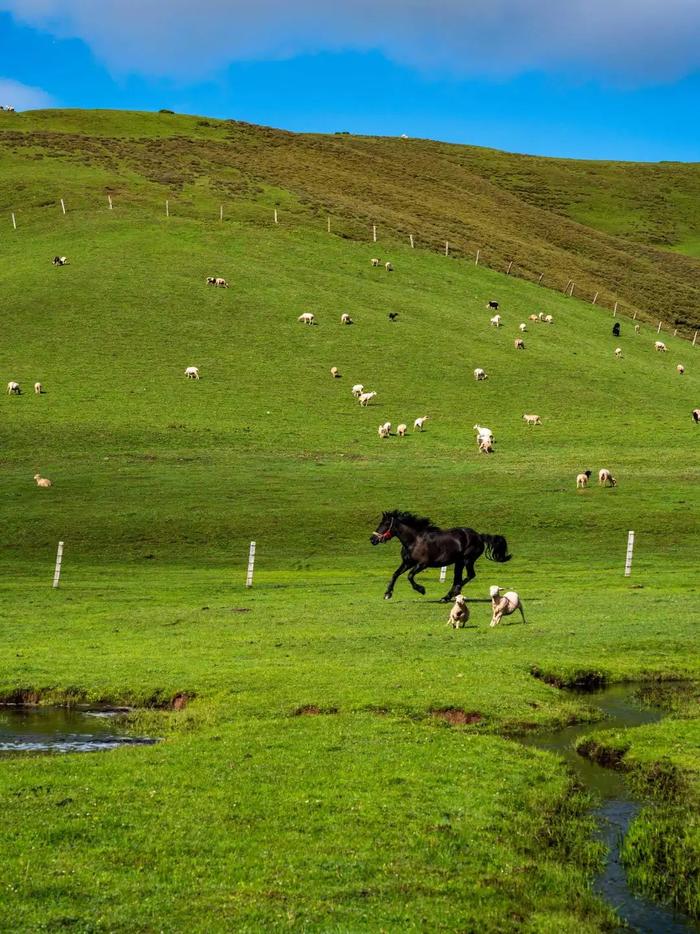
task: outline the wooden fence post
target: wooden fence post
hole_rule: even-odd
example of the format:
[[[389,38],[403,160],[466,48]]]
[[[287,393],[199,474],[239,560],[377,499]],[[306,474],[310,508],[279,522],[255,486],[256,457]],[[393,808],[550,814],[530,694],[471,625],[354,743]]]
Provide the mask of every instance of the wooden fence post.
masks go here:
[[[108,194],[108,205],[110,210],[113,210],[113,207],[111,195]]]
[[[595,306],[599,292],[596,292],[593,298],[592,302]]]
[[[166,199],[165,206],[166,204],[166,217],[169,217],[169,200]]]
[[[696,330],[693,337],[692,346],[695,346],[696,344],[697,337],[698,333],[698,331]]]
[[[223,206],[221,203],[220,208],[220,222],[223,222]]]
[[[59,540],[58,544],[53,584],[53,588],[57,588],[59,585],[63,553],[64,542]]]
[[[249,558],[246,581],[246,588],[252,587],[253,583],[254,566],[255,562],[256,544],[255,540],[250,542]]]
[[[62,212],[65,216],[66,213],[66,210],[64,200],[62,197],[60,200],[60,203],[62,208]]]
[[[449,241],[445,241],[445,255],[448,256],[449,254]]]
[[[276,208],[274,210],[274,223],[277,224],[278,224],[278,212]]]
[[[662,323],[663,322],[659,321],[657,329],[657,334],[660,332]]]
[[[618,301],[615,301],[614,307],[613,310],[613,316],[615,317],[617,313],[618,305]]]
[[[567,293],[572,280],[570,278],[567,282],[563,291],[566,296]]]
[[[506,275],[509,275],[513,264],[513,261],[510,261],[507,268],[506,273]]]
[[[625,568],[625,577],[629,577],[631,574],[631,568],[633,556],[635,533],[631,529],[628,533],[628,539]]]
[[[569,292],[569,297],[573,297],[574,287],[574,283],[572,280]]]
[[[540,284],[542,280],[544,274],[542,273],[541,273],[538,279],[538,284]]]
[[[11,215],[12,219],[13,227],[16,231],[17,228],[15,215],[13,212]]]
[[[411,248],[414,248],[414,237],[411,233],[409,236],[410,244]]]
[[[373,225],[373,242],[377,243],[377,230],[376,225]]]
[[[475,261],[475,265],[477,265],[478,266],[480,254],[480,249],[477,249],[476,254]]]
[[[327,218],[327,231],[330,235],[331,231],[331,219],[329,215]]]

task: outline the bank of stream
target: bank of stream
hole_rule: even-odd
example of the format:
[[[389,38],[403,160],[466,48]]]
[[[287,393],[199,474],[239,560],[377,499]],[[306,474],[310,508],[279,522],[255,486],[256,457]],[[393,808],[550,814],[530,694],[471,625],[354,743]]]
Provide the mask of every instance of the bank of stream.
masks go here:
[[[631,928],[643,934],[699,934],[700,925],[672,910],[630,891],[620,856],[622,842],[630,824],[642,807],[642,803],[631,796],[622,773],[599,765],[578,754],[574,744],[579,737],[604,730],[629,728],[659,721],[664,713],[656,708],[643,707],[634,700],[635,685],[613,685],[593,692],[577,692],[605,713],[605,719],[595,723],[578,724],[554,731],[529,735],[518,739],[525,745],[555,753],[563,757],[585,789],[595,794],[601,801],[593,810],[599,825],[599,839],[606,845],[608,852],[605,868],[595,882],[595,891],[608,902]]]
[[[0,705],[0,757],[20,754],[86,752],[111,749],[125,745],[152,745],[158,741],[154,738],[133,736],[126,732],[119,718],[126,711],[117,709],[84,709],[72,707],[13,705]]]

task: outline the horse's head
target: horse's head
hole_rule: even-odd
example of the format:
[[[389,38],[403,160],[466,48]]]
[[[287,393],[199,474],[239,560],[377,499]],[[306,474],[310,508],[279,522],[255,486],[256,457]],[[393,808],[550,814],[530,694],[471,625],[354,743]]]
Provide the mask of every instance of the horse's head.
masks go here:
[[[388,541],[395,535],[394,528],[396,518],[395,514],[384,512],[379,525],[375,531],[370,537],[370,541],[372,545],[377,545]]]

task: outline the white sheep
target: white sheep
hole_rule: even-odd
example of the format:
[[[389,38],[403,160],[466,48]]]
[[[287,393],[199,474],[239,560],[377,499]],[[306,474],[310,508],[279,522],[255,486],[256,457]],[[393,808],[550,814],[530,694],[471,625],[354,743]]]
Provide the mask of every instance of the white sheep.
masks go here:
[[[614,350],[614,354],[617,359],[621,359],[623,357],[623,353],[622,348],[618,347]]]
[[[315,321],[315,317],[313,313],[308,313],[308,312],[300,315],[297,319],[298,322],[303,323],[309,325],[314,325]]]
[[[489,454],[493,452],[493,443],[491,439],[487,437],[478,436],[476,440],[477,440],[478,449],[479,453]]]
[[[659,352],[666,352],[667,348],[664,342],[662,341],[656,340],[654,346],[655,350]]]
[[[347,325],[351,325],[354,323],[350,315],[346,313],[345,313],[341,315],[341,324]]]
[[[613,487],[617,486],[617,481],[609,470],[605,468],[601,468],[599,472],[598,481],[599,485],[603,485]]]
[[[43,394],[43,387],[41,383],[42,382],[35,382],[34,387],[34,393],[37,394]]]
[[[484,438],[488,440],[492,443],[494,442],[494,437],[493,433],[490,428],[485,427],[475,424],[473,427],[477,434],[477,440]]]
[[[523,605],[517,592],[511,591],[506,592],[501,595],[502,588],[495,586],[491,586],[490,591],[492,610],[492,618],[489,626],[494,627],[500,623],[503,616],[511,615],[517,609],[519,609],[522,617],[523,623],[527,622],[524,615]]]
[[[540,319],[537,314],[531,314],[528,319],[532,322],[539,322]]]
[[[553,324],[554,319],[552,315],[550,314],[546,314],[543,319],[544,323]]]
[[[521,349],[519,350],[523,350],[525,349],[525,345],[524,340],[520,338],[516,338],[514,341],[514,347],[516,350]]]
[[[695,423],[700,423],[700,408],[697,408],[692,411],[692,417]]]
[[[386,272],[390,272],[393,271],[393,266],[391,262],[386,262],[385,264],[385,268]]]
[[[587,487],[589,479],[592,473],[591,469],[586,471],[578,474],[576,478],[576,489],[583,489]]]
[[[194,366],[188,366],[185,371],[186,378],[199,380],[200,376],[198,367]]]
[[[20,395],[22,391],[19,383],[11,380],[7,385],[7,395]]]
[[[402,423],[397,426],[397,437],[405,437],[407,432],[407,425],[404,423]]]
[[[379,267],[382,261],[378,258],[373,258],[372,257],[371,262],[372,267]]]
[[[451,609],[449,617],[446,625],[450,625],[454,629],[464,628],[470,616],[470,611],[465,598],[462,594],[458,594],[455,599],[455,603]]]
[[[676,367],[676,369],[679,375],[683,375],[685,371],[685,369],[684,365],[679,363]]]
[[[540,416],[535,414],[523,414],[523,419],[527,425],[540,425],[542,424]]]
[[[425,422],[429,419],[428,415],[416,418],[414,422],[414,431],[417,430],[422,432]]]
[[[207,284],[212,286],[219,287],[228,288],[228,281],[221,277],[213,277],[209,276],[211,277],[207,277]]]
[[[388,421],[384,423],[382,427],[389,433],[391,432],[392,427],[392,423]]]
[[[68,258],[65,256],[55,256],[51,263],[55,266],[63,266],[68,264]]]
[[[364,407],[368,406],[370,401],[378,395],[376,391],[371,392],[363,392],[359,397],[359,401],[360,405]]]
[[[484,380],[488,378],[487,374],[483,368],[474,368],[474,380],[479,381]]]
[[[527,326],[525,322],[524,322],[519,325],[519,331],[523,333],[527,331]]]
[[[500,315],[496,314],[489,320],[491,325],[497,328],[501,326],[502,319]]]
[[[342,377],[337,367],[333,366],[332,368],[331,366],[330,372],[333,379]]]
[[[379,438],[387,438],[390,436],[390,432],[386,425],[380,425],[378,428],[378,432]]]
[[[640,332],[640,326],[639,324],[635,324],[634,328],[635,334],[639,334]]]
[[[545,313],[544,312],[540,312],[538,316],[538,319],[540,322],[544,322],[546,317]]]
[[[351,392],[354,397],[358,398],[364,392],[364,388],[363,384],[355,384],[352,388]]]
[[[44,488],[48,488],[52,486],[52,481],[47,478],[42,478],[41,475],[37,473],[34,477],[37,487]]]

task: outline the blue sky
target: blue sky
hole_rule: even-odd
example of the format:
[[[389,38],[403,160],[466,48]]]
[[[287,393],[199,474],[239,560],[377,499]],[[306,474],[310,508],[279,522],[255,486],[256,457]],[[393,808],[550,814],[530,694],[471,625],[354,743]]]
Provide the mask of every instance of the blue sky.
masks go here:
[[[165,106],[177,111],[234,118],[296,130],[329,132],[342,129],[373,134],[421,136],[517,151],[569,157],[700,161],[700,0],[527,0],[348,0],[330,11],[318,0],[259,0],[254,10],[236,0],[29,0],[0,0],[0,103],[14,103],[17,107],[56,106],[156,110]]]

